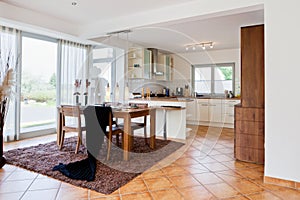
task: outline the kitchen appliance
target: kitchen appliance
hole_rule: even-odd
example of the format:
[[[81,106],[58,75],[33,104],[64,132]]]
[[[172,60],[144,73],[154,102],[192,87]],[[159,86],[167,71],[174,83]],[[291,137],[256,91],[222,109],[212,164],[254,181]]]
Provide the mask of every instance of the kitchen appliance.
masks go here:
[[[181,87],[177,87],[176,90],[175,95],[178,96],[183,96],[183,88]]]

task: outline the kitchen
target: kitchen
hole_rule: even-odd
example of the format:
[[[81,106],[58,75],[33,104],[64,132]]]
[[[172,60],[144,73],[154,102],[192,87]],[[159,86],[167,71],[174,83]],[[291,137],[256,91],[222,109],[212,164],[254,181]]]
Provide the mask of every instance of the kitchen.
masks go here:
[[[225,127],[233,128],[234,124],[234,105],[240,103],[239,98],[225,98],[224,90],[232,91],[235,96],[239,96],[240,92],[240,27],[248,25],[259,24],[263,23],[263,10],[249,12],[230,15],[221,18],[217,17],[207,20],[195,19],[187,20],[170,24],[160,24],[154,27],[142,27],[126,33],[123,37],[123,39],[130,41],[124,43],[128,49],[128,68],[124,70],[128,78],[128,82],[129,92],[135,95],[130,97],[141,97],[142,91],[145,96],[148,89],[151,93],[150,96],[159,96],[155,98],[151,97],[151,101],[147,100],[147,103],[151,105],[170,106],[180,106],[187,109],[183,111],[178,111],[167,112],[167,120],[163,120],[166,114],[162,111],[158,113],[161,123],[159,126],[158,135],[162,136],[164,129],[163,124],[167,121],[167,133],[168,137],[173,138],[185,139],[186,134],[182,134],[182,130],[185,130],[186,124],[191,125],[199,125]],[[195,87],[195,72],[192,66],[211,65],[216,65],[218,64],[232,64],[232,70],[231,84],[229,88],[220,87],[216,92],[207,90],[203,87]],[[176,120],[168,120],[169,116],[173,116],[174,112],[178,112],[177,117],[181,116],[186,123],[181,123],[182,125],[173,130],[171,125],[176,124]],[[207,46],[205,50],[200,45],[188,48],[187,44],[190,45],[195,43],[195,41],[203,41],[203,38],[213,42]],[[136,103],[144,100],[136,98],[129,102]],[[204,32],[202,28],[208,23],[212,25],[206,27]],[[225,29],[221,32],[219,31],[221,26]],[[196,39],[191,39],[189,35],[193,36]],[[122,38],[122,35],[118,35],[118,39]],[[110,43],[114,38],[109,38]],[[198,97],[194,98],[197,92]],[[201,37],[196,34],[200,33]]]

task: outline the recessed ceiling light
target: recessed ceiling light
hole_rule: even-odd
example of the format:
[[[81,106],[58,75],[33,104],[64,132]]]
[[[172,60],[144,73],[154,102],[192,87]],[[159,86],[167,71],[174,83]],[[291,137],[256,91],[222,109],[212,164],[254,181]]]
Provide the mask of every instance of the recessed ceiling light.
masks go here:
[[[76,3],[75,1],[71,3],[72,6],[76,6],[77,5],[77,1]]]

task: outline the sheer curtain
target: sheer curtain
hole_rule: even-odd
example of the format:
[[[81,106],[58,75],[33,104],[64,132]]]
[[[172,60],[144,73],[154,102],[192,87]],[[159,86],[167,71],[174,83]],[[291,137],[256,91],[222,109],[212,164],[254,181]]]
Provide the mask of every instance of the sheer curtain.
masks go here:
[[[83,106],[85,103],[85,92],[87,92],[86,81],[88,81],[88,71],[90,63],[89,54],[91,46],[68,41],[64,40],[60,40],[59,45],[61,50],[60,55],[60,70],[61,74],[60,79],[60,104],[74,104],[79,103]]]
[[[18,67],[20,56],[20,48],[21,36],[20,31],[12,28],[4,27],[0,26],[0,44],[1,60],[0,65],[1,75],[5,74],[5,68],[4,64],[7,63],[9,57],[9,62],[10,68],[13,68],[16,75],[16,87],[14,88],[9,101],[9,106],[7,107],[8,111],[4,127],[4,141],[11,141],[19,139],[19,133],[16,127],[16,111],[18,95],[18,90],[21,88],[18,88],[19,82],[18,83],[20,72],[20,68]],[[1,82],[3,79],[3,77],[0,77]]]

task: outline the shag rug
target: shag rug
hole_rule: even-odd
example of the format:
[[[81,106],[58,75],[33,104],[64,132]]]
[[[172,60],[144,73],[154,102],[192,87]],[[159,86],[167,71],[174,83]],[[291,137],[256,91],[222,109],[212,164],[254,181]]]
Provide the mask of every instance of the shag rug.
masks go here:
[[[106,161],[106,142],[104,141],[97,163],[96,176],[94,181],[73,180],[65,176],[58,171],[52,171],[52,168],[60,163],[66,164],[87,158],[86,148],[82,145],[78,154],[74,153],[77,140],[75,136],[70,138],[66,138],[62,150],[59,150],[56,141],[29,147],[11,150],[4,153],[8,164],[14,165],[66,182],[81,187],[91,189],[104,194],[110,194],[152,166],[156,163],[180,148],[183,144],[178,142],[156,139],[156,147],[153,151],[149,146],[149,138],[146,146],[144,138],[134,137],[134,144],[130,154],[130,161],[123,161],[123,152],[120,147],[112,144],[111,157],[109,161]]]

